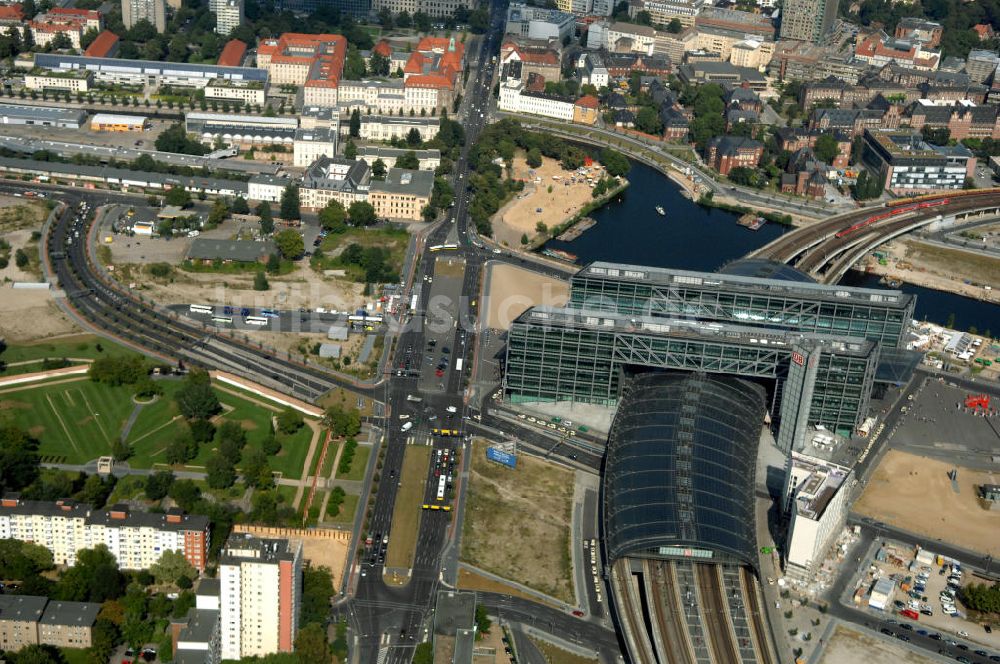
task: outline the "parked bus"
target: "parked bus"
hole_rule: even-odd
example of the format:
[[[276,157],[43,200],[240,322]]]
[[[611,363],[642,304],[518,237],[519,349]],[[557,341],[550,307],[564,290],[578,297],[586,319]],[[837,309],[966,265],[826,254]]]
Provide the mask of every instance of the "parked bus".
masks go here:
[[[279,312],[275,310],[271,309],[261,309],[261,316],[269,318],[276,318],[280,316]]]
[[[463,367],[463,359],[459,357],[456,361],[456,370],[457,372],[461,372]]]
[[[446,483],[446,477],[442,475],[439,477],[439,481],[437,493],[437,501],[443,501],[445,497]]]
[[[214,323],[230,325],[233,321],[232,317],[228,316],[213,316],[212,319]]]
[[[257,316],[248,316],[244,318],[244,323],[251,325],[263,326],[268,325],[269,321],[268,319],[263,317]]]
[[[191,304],[188,310],[193,313],[205,313],[209,314],[213,313],[213,308],[207,305]]]
[[[436,252],[444,250],[457,250],[458,246],[457,244],[444,244],[442,245],[434,245],[428,248],[432,252]]]

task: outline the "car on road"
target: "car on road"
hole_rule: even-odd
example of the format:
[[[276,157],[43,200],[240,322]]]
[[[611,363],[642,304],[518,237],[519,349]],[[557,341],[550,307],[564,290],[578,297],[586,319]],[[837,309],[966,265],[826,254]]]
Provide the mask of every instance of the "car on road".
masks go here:
[[[582,617],[585,615],[583,611],[578,610],[574,610],[573,612],[572,610],[572,615],[578,617]]]

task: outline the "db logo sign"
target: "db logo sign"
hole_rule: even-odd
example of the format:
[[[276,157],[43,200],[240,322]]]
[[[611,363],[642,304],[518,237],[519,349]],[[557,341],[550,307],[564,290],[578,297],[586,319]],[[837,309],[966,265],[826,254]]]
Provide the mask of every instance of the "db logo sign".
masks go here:
[[[804,359],[803,355],[797,352],[793,352],[792,357],[792,361],[796,364],[800,366],[804,365]]]

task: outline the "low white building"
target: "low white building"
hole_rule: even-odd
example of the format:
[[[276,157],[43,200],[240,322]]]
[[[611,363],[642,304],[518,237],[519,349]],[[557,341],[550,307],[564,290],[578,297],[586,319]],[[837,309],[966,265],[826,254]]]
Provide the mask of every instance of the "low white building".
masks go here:
[[[328,128],[316,128],[314,129],[298,129],[295,134],[293,146],[293,166],[303,168],[307,167],[319,158],[325,156],[335,156],[337,148],[337,132]]]
[[[868,605],[871,608],[884,611],[891,606],[895,590],[895,582],[889,576],[883,576],[877,580],[872,589],[870,595]]]
[[[789,534],[786,555],[788,576],[802,580],[808,580],[813,576],[839,534],[844,528],[849,507],[848,499],[849,479],[852,475],[852,470],[820,459],[793,452],[785,493],[785,504],[790,516]]]
[[[369,141],[389,141],[394,138],[405,139],[411,129],[416,129],[424,141],[432,139],[438,132],[440,124],[440,119],[433,117],[384,116],[378,115],[368,116],[361,114],[360,138]]]
[[[546,40],[552,38],[562,41],[573,36],[576,24],[576,18],[573,14],[559,10],[527,5],[520,3],[511,3],[508,9],[506,24],[506,32],[533,39]]]
[[[264,105],[266,95],[266,84],[261,81],[247,81],[224,79],[217,78],[210,81],[206,86],[204,91],[206,100],[236,100],[248,104]]]
[[[395,167],[397,159],[408,152],[414,152],[419,165],[419,170],[435,171],[440,166],[441,158],[440,151],[436,149],[416,150],[408,150],[404,148],[396,148],[384,146],[364,146],[358,148],[357,158],[365,161],[371,167],[380,158],[387,168]]]
[[[252,176],[248,182],[248,193],[247,197],[249,200],[273,203],[280,202],[281,194],[292,181],[288,179],[266,174],[259,174]]]
[[[574,102],[569,99],[544,93],[526,92],[520,82],[512,79],[503,84],[500,89],[498,110],[509,112],[533,114],[572,122],[574,115]]]
[[[38,70],[24,75],[24,87],[30,90],[77,92],[88,92],[93,84],[93,75],[87,71],[55,72]]]

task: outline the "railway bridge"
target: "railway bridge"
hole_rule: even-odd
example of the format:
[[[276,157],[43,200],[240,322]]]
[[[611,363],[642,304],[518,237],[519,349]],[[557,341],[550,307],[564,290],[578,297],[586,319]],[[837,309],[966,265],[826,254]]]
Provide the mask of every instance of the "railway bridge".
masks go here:
[[[836,284],[857,260],[879,245],[898,236],[937,222],[959,224],[968,219],[1000,214],[1000,188],[929,195],[893,201],[880,208],[871,208],[838,215],[789,232],[751,253],[748,257],[772,260],[795,265],[799,270],[812,276],[820,283]]]

